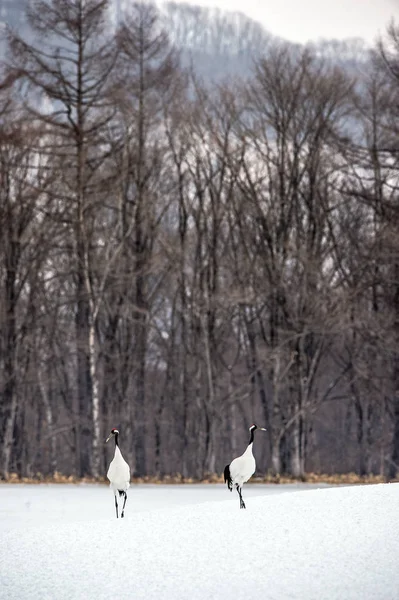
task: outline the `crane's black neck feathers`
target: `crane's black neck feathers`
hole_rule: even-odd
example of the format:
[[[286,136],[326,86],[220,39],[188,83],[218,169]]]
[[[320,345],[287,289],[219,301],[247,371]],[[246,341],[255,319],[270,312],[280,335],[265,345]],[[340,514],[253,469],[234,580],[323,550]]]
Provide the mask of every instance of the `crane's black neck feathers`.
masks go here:
[[[119,442],[118,440],[119,432],[115,432],[114,434],[115,442],[115,447],[119,447]]]
[[[253,443],[254,439],[254,433],[255,429],[251,429],[250,437],[249,442],[248,446],[249,445],[251,445]]]

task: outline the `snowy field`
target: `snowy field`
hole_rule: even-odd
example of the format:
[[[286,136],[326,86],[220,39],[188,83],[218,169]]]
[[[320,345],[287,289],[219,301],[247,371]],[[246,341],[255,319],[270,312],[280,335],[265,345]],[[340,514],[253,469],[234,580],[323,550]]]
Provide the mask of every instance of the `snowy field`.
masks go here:
[[[0,485],[0,600],[11,600],[103,600],[115,597],[121,600],[241,600],[399,600],[399,484],[314,489],[322,486],[291,486],[245,485],[243,491],[248,510],[240,510],[238,496],[219,485],[153,486],[132,486],[129,491],[125,520],[115,518],[112,492],[105,486],[87,485]]]
[[[115,513],[113,496],[108,487],[103,485],[62,485],[46,484],[39,485],[1,484],[0,489],[0,536],[4,529],[13,529],[21,526],[71,522],[113,518]],[[232,500],[233,496],[228,491],[225,485],[145,485],[132,485],[128,492],[128,501],[126,507],[126,517],[146,511],[207,502]],[[316,489],[323,486],[312,484],[259,485],[249,484],[244,487],[244,498],[251,498],[261,495],[278,494],[305,489]],[[234,499],[239,507],[238,495]]]

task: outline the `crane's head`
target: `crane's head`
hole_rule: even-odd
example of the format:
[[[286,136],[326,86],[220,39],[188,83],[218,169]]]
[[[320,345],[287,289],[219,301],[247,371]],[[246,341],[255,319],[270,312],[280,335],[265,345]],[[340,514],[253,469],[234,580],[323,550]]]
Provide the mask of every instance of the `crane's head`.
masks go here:
[[[267,431],[266,429],[262,427],[258,427],[256,424],[252,424],[249,429],[250,433],[251,432],[256,430]]]
[[[106,440],[106,443],[113,437],[118,434],[119,434],[119,433],[118,429],[114,428],[112,429],[110,434]]]

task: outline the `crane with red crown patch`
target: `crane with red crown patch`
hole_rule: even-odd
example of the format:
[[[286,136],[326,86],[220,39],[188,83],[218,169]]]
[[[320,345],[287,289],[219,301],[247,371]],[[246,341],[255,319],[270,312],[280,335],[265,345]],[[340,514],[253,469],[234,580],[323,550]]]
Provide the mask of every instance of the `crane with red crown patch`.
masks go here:
[[[240,508],[246,509],[246,506],[242,497],[242,488],[244,483],[247,482],[254,473],[256,469],[256,464],[252,449],[254,440],[254,432],[257,430],[266,431],[266,428],[259,427],[253,423],[249,429],[250,433],[250,438],[248,446],[244,453],[240,456],[236,458],[228,465],[227,464],[224,470],[224,480],[227,484],[229,490],[232,491],[234,486],[236,487],[240,500]]]

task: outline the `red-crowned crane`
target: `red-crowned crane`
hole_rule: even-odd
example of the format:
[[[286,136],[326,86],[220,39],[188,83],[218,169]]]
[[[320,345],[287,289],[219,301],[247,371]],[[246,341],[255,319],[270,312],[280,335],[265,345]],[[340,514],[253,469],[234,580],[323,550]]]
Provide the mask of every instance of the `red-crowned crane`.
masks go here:
[[[117,496],[119,493],[119,497],[124,496],[124,501],[121,514],[121,518],[124,518],[124,511],[127,498],[127,490],[130,485],[130,468],[128,464],[124,459],[120,450],[118,441],[119,433],[117,429],[113,428],[106,441],[107,443],[113,436],[115,440],[115,450],[114,457],[109,466],[107,477],[110,482],[110,486],[114,493],[116,513],[118,519],[118,503]]]
[[[227,484],[230,491],[232,491],[234,486],[236,487],[240,500],[240,508],[246,508],[242,495],[242,487],[245,482],[247,482],[254,473],[256,469],[256,464],[252,449],[254,440],[254,432],[257,430],[265,431],[267,430],[254,424],[249,428],[250,434],[250,438],[248,446],[244,453],[240,456],[236,458],[228,465],[224,468],[224,480]]]

